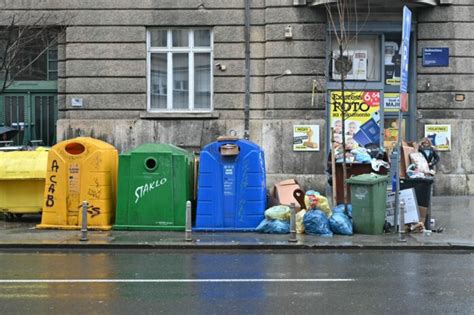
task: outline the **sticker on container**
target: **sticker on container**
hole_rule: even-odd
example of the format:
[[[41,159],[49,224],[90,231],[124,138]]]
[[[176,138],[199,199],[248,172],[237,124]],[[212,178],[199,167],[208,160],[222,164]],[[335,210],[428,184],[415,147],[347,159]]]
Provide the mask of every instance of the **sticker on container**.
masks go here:
[[[355,187],[354,194],[354,195],[357,199],[362,200],[366,199],[367,196],[369,192],[367,188],[365,187]]]
[[[224,173],[223,188],[224,196],[230,196],[234,195],[235,187],[235,166],[233,165],[224,165]]]
[[[68,183],[69,193],[74,194],[74,193],[79,194],[80,192],[80,168],[78,164],[70,164],[68,170]]]

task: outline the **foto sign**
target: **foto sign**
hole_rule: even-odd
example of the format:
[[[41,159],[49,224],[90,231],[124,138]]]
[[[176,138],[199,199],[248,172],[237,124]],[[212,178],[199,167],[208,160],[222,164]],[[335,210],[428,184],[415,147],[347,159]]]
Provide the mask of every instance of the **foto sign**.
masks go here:
[[[449,65],[449,48],[447,47],[434,47],[432,48],[423,48],[423,58],[422,65],[425,67],[448,67]]]
[[[409,51],[411,26],[412,14],[410,10],[405,6],[403,8],[403,19],[401,56],[401,74],[400,93],[407,93],[408,91],[409,58]]]

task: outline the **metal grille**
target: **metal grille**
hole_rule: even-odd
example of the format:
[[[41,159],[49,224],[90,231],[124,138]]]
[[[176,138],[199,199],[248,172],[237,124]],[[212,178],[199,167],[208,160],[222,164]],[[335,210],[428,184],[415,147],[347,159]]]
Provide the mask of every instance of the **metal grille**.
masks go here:
[[[25,120],[25,96],[5,96],[4,101],[5,106],[4,125],[6,126],[10,126],[19,130],[18,134],[12,139],[14,141],[14,145],[22,145],[24,140],[25,129],[26,125]]]
[[[31,140],[42,140],[43,144],[49,146],[53,145],[55,142],[56,120],[55,114],[56,112],[55,106],[56,107],[55,97],[49,95],[47,96],[34,96],[34,139]]]

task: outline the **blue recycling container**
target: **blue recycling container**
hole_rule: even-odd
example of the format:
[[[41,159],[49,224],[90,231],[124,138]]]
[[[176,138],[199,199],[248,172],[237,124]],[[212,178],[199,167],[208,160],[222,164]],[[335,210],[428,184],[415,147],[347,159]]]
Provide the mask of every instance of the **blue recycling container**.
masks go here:
[[[229,138],[222,138],[204,147],[200,154],[197,204],[195,230],[224,230],[235,231],[254,230],[264,217],[264,211],[266,207],[266,180],[264,154],[259,146],[249,141]]]

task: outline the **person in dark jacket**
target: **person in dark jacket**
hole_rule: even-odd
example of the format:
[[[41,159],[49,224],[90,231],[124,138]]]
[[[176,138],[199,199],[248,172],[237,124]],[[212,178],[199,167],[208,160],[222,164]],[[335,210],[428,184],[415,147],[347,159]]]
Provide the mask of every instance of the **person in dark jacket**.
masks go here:
[[[439,156],[437,152],[433,146],[431,140],[428,138],[423,138],[420,143],[418,151],[424,156],[428,163],[430,170],[433,170],[435,165],[439,162]]]

